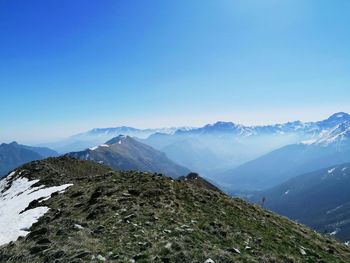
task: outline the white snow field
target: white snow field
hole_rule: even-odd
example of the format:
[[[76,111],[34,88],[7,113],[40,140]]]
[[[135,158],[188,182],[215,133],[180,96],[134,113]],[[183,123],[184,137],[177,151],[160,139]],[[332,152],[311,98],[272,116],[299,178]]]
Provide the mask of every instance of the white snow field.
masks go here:
[[[10,174],[4,179],[0,180],[0,246],[9,242],[17,240],[18,237],[25,236],[29,233],[28,229],[42,216],[50,209],[47,207],[39,207],[28,210],[22,213],[21,212],[26,209],[30,202],[40,199],[50,198],[51,194],[57,192],[62,192],[73,184],[65,184],[60,186],[48,187],[42,185],[38,187],[31,187],[40,180],[33,180],[29,181],[26,177],[21,176],[21,174],[15,171]]]

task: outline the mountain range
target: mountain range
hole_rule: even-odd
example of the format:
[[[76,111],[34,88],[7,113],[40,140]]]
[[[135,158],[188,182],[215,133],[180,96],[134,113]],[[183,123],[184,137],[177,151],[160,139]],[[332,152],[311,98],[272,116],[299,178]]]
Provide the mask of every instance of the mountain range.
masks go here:
[[[238,188],[254,190],[268,188],[299,174],[348,161],[346,140],[349,130],[350,114],[339,112],[322,121],[312,122],[305,122],[297,121],[271,125],[259,126],[248,126],[227,122],[219,122],[198,128],[190,128],[135,129],[130,127],[98,128],[75,135],[63,141],[47,145],[62,153],[77,152],[102,144],[120,134],[124,134],[165,154],[176,163],[215,181],[230,190]],[[256,178],[257,170],[263,175]],[[279,165],[280,160],[283,165]]]
[[[165,138],[172,140],[171,142],[177,141],[177,137],[189,137],[201,135],[216,135],[238,138],[253,137],[265,135],[284,135],[285,140],[275,145],[282,145],[286,143],[298,142],[302,138],[312,138],[324,131],[346,120],[350,121],[350,115],[344,112],[340,112],[334,114],[326,120],[314,122],[306,122],[296,121],[280,124],[257,126],[247,126],[230,122],[217,122],[213,124],[209,124],[199,128],[190,127],[147,129],[139,129],[125,126],[109,128],[95,128],[89,131],[77,134],[58,142],[44,144],[47,146],[59,152],[64,153],[76,150],[79,150],[101,144],[106,141],[121,134],[142,139],[146,139],[151,136],[164,136],[163,144],[158,147],[163,147],[170,143],[165,141]],[[292,134],[296,136],[286,136]]]
[[[33,160],[39,160],[59,154],[48,148],[21,145],[15,142],[0,145],[0,176],[17,169],[0,182],[0,213],[3,217],[0,223],[0,245],[16,240],[18,236],[28,236],[17,241],[14,249],[11,244],[0,248],[0,261],[12,261],[29,257],[34,262],[58,260],[65,261],[74,257],[83,262],[88,258],[111,262],[130,260],[158,261],[157,255],[164,255],[159,261],[174,261],[178,256],[185,261],[196,256],[192,250],[200,240],[207,239],[198,249],[211,251],[198,261],[215,260],[221,262],[259,260],[270,260],[298,262],[345,262],[349,255],[346,247],[329,238],[335,238],[349,245],[350,239],[350,194],[350,115],[339,112],[322,121],[304,123],[299,121],[265,126],[245,126],[228,122],[219,122],[199,128],[141,130],[127,127],[96,129],[69,138],[69,142],[77,148],[97,142],[95,146],[68,153],[62,157],[32,162],[20,168],[18,166]],[[233,195],[244,193],[248,200],[305,225],[325,235],[320,235],[300,225],[237,199],[226,196],[220,189]],[[67,236],[78,244],[82,237],[97,248],[90,246],[76,254],[76,250],[62,249],[61,236]],[[157,244],[166,248],[166,253],[147,245],[146,254],[141,248],[129,247],[141,238],[132,235],[139,228],[147,232],[147,237],[138,242],[145,244]],[[172,220],[179,220],[191,230],[189,238],[193,243],[178,236],[168,240],[180,227]],[[115,230],[114,222],[127,222],[128,226],[125,235]],[[120,248],[127,246],[130,253],[108,245],[118,236]],[[49,211],[63,211],[65,215],[62,219]],[[213,223],[203,218],[211,218],[208,213],[215,215]],[[121,131],[130,134],[110,137]],[[155,221],[144,221],[151,214]],[[268,241],[262,247],[260,239]],[[184,253],[172,248],[179,246]],[[60,234],[61,228],[70,230]],[[286,250],[286,246],[290,257],[286,258]],[[203,174],[206,179],[193,172]],[[49,206],[41,206],[46,201]],[[185,249],[190,243],[191,249]],[[169,250],[174,253],[169,257]],[[242,231],[235,232],[236,227]],[[229,249],[225,244],[231,244]]]
[[[154,174],[131,171],[117,172],[101,164],[64,157],[32,162],[17,169],[0,182],[0,213],[2,217],[0,223],[0,262],[7,262],[199,262],[211,263],[216,262],[347,262],[350,256],[350,248],[326,236],[319,234],[304,226],[236,198],[232,198],[214,189],[207,188],[207,184],[195,183],[200,179],[193,175],[179,181],[171,178]]]
[[[151,135],[157,133],[167,134],[171,134],[180,129],[188,129],[186,128],[170,128],[148,129],[141,129],[130,127],[124,126],[119,127],[103,128],[95,128],[88,131],[77,134],[63,140],[51,143],[41,144],[56,150],[62,154],[74,151],[78,151],[98,145],[102,144],[107,141],[122,134],[132,137],[136,137],[142,139],[146,138]]]
[[[191,172],[188,169],[177,164],[172,161],[163,153],[130,137],[131,136],[120,135],[110,140],[103,144],[84,150],[84,151],[68,153],[67,156],[80,159],[93,161],[107,165],[117,170],[134,170],[148,172],[162,173],[169,176],[176,177],[183,176]]]
[[[350,121],[346,120],[344,122],[338,123],[334,122],[335,126],[323,131],[317,138],[299,143],[285,146],[246,163],[236,168],[227,171],[217,176],[217,180],[231,189],[242,190],[257,190],[266,189],[274,186],[295,176],[346,162],[350,162]]]
[[[260,126],[246,126],[237,124],[230,122],[218,122],[214,124],[210,124],[200,128],[195,128],[184,130],[179,130],[172,134],[164,134],[156,133],[141,141],[151,146],[168,154],[173,160],[194,170],[206,175],[214,180],[220,173],[220,178],[230,174],[236,168],[280,148],[295,144],[304,144],[319,141],[331,132],[336,133],[350,122],[350,115],[346,113],[340,112],[334,114],[325,120],[314,122],[302,122],[298,121],[272,125]],[[215,164],[211,161],[215,159]]]

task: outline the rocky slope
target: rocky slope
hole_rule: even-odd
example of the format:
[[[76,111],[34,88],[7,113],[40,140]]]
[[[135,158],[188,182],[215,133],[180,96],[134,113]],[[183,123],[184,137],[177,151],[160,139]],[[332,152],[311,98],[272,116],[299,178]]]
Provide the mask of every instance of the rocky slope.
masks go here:
[[[293,222],[238,199],[233,199],[222,193],[203,188],[189,180],[177,181],[157,174],[133,172],[116,172],[105,166],[93,163],[64,157],[59,157],[31,163],[17,169],[1,192],[8,191],[16,184],[14,180],[38,180],[33,187],[49,187],[68,185],[64,193],[53,193],[49,199],[45,198],[39,202],[32,201],[24,214],[39,207],[45,206],[50,208],[29,230],[30,234],[0,248],[0,262],[180,262],[338,262],[348,262],[350,255],[350,248]]]

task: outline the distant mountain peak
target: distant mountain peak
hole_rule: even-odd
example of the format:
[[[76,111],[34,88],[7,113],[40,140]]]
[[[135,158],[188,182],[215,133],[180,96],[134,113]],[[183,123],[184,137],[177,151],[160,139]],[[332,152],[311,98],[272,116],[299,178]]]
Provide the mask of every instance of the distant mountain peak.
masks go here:
[[[14,141],[10,143],[4,143],[0,144],[2,146],[15,146],[20,145],[15,141]]]
[[[72,152],[65,155],[67,156],[83,160],[88,160],[107,165],[118,170],[135,170],[140,171],[161,173],[175,178],[189,173],[190,170],[171,161],[164,153],[138,141],[129,136],[123,135],[118,135],[105,143],[79,152]]]
[[[105,143],[107,145],[120,144],[125,141],[129,139],[133,139],[129,136],[125,135],[118,135],[118,136],[113,138]]]
[[[336,113],[332,115],[327,119],[330,120],[334,120],[342,118],[343,119],[349,119],[350,121],[350,115],[347,113],[343,112],[339,112],[337,113]]]
[[[215,123],[210,125],[213,126],[226,126],[233,127],[237,126],[236,124],[232,122],[222,121],[218,121]]]
[[[350,138],[350,121],[345,121],[337,125],[332,129],[324,134],[321,138],[315,141],[314,144],[323,145],[323,146],[327,146],[334,143],[339,143]]]

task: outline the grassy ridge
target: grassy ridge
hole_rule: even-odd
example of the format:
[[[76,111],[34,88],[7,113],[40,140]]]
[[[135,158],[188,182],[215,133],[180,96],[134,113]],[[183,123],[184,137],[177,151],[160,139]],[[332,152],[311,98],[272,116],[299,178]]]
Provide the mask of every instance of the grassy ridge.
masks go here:
[[[12,244],[0,248],[0,262],[104,262],[194,262],[203,262],[210,258],[216,262],[349,262],[350,249],[334,240],[325,237],[305,227],[238,199],[233,199],[221,193],[203,188],[186,181],[175,181],[170,178],[149,173],[127,172],[114,172],[107,167],[89,162],[62,157],[32,163],[23,167],[25,176],[39,179],[46,185],[56,185],[66,183],[74,183],[64,194],[56,195],[44,203],[51,208],[32,228],[32,232],[26,238],[22,238]]]

